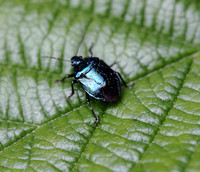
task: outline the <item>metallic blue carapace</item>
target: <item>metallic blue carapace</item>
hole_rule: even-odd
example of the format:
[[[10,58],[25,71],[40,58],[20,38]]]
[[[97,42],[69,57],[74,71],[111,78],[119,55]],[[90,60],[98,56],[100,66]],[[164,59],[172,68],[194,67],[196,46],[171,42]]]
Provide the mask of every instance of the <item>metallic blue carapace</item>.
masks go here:
[[[117,100],[120,95],[120,82],[118,77],[116,73],[104,62],[98,58],[94,57],[91,57],[87,58],[83,58],[81,63],[77,64],[79,65],[74,65],[74,69],[75,79],[80,82],[83,87],[88,94],[94,98],[103,101],[112,102]]]
[[[101,89],[101,88],[106,86],[106,82],[104,78],[95,70],[97,69],[92,69],[85,74],[85,77],[77,78],[78,80],[82,85],[87,93],[91,96],[99,100],[102,100],[100,99],[99,99],[98,94],[100,93]]]

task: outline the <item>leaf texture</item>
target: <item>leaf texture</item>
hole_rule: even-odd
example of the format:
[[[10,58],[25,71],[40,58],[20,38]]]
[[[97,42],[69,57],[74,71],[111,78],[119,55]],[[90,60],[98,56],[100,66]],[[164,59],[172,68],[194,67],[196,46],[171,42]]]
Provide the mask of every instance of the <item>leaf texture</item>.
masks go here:
[[[200,130],[199,120],[200,108],[200,68],[199,44],[200,36],[200,17],[199,2],[195,0],[191,2],[184,0],[128,0],[124,1],[116,0],[110,1],[94,0],[72,1],[68,0],[50,1],[2,1],[0,3],[0,129],[0,171],[179,171],[199,171],[200,166],[198,160],[200,156],[199,136]],[[126,90],[122,85],[122,94],[120,100],[115,103],[103,103],[92,99],[91,103],[100,120],[97,126],[93,127],[94,118],[86,102],[83,88],[77,84],[74,97],[67,99],[71,92],[71,79],[63,83],[57,83],[53,81],[73,72],[70,63],[40,58],[43,54],[69,59],[77,53],[85,57],[89,56],[88,49],[94,42],[93,55],[102,59],[108,64],[116,63],[113,69],[121,73],[128,84],[135,82],[134,88]],[[79,48],[79,43],[84,34],[84,38]]]

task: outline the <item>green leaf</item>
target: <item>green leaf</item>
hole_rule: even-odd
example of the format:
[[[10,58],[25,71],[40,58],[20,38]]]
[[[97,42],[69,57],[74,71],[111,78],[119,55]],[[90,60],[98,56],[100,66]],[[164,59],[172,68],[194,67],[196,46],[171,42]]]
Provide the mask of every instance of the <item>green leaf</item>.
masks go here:
[[[0,106],[0,171],[181,171],[199,171],[200,145],[200,57],[199,53],[200,37],[200,13],[198,1],[175,0],[145,0],[109,1],[95,0],[73,1],[66,0],[52,1],[19,1],[1,0],[0,5]],[[88,49],[94,42],[93,55],[102,59],[108,64],[116,63],[113,69],[121,73],[128,84],[135,82],[134,88],[126,89],[122,86],[122,92],[120,100],[115,103],[105,103],[92,99],[91,103],[95,113],[99,116],[100,120],[96,127],[93,128],[94,118],[92,113],[87,105],[83,88],[77,84],[74,97],[67,99],[71,92],[71,79],[63,83],[57,83],[53,81],[73,72],[70,63],[48,59],[40,59],[42,55],[54,56],[69,59],[78,51],[78,55],[89,56]],[[85,34],[83,41],[78,49],[83,34]]]

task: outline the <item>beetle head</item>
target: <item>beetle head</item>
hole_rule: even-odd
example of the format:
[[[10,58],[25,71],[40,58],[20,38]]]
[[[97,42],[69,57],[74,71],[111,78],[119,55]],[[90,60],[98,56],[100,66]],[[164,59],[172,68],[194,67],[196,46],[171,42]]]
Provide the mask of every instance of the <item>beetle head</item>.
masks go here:
[[[79,64],[82,60],[82,56],[73,56],[71,59],[71,65],[74,66]]]

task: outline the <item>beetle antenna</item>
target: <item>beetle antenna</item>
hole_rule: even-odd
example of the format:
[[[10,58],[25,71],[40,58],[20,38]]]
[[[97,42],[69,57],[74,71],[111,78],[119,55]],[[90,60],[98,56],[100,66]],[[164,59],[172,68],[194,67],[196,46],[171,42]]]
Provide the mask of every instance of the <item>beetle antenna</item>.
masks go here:
[[[71,62],[72,61],[68,60],[56,57],[50,56],[41,56],[41,58],[49,58],[63,61],[67,61]]]
[[[42,58],[49,58],[63,61],[67,61],[71,62],[71,60],[68,60],[56,57],[50,56],[39,56]],[[78,47],[75,55],[77,56],[80,46],[83,41],[85,37],[85,32],[84,32],[80,41],[78,45]]]
[[[83,41],[85,37],[85,32],[84,32],[80,41],[78,45],[78,47],[75,55],[77,56],[80,46]]]

